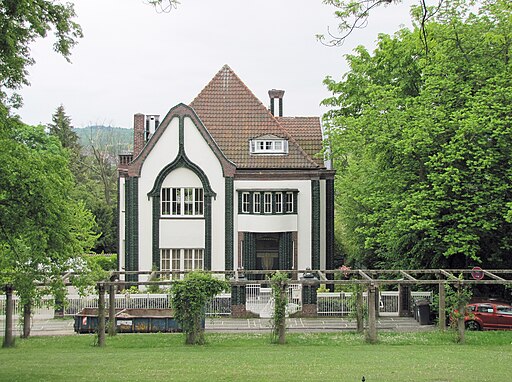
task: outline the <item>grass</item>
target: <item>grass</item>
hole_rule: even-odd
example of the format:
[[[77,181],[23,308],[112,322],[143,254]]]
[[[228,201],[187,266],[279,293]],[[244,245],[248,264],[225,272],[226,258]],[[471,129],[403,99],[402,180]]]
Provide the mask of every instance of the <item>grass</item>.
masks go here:
[[[468,332],[465,345],[454,344],[452,332],[379,333],[379,344],[372,345],[366,344],[363,337],[355,333],[300,333],[287,334],[287,345],[270,345],[269,334],[227,334],[207,333],[208,344],[204,346],[185,346],[182,334],[143,334],[121,335],[107,339],[107,347],[101,348],[94,347],[95,335],[82,335],[51,337],[36,337],[26,340],[17,339],[15,348],[0,350],[0,381],[251,381],[361,381],[363,374],[367,382],[379,381],[502,381],[510,379],[510,366],[512,359],[512,332]]]

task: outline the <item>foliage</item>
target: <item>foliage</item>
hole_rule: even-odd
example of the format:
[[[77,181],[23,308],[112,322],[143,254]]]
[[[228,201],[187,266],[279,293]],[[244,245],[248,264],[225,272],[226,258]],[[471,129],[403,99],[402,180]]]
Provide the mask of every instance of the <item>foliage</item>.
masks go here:
[[[225,290],[229,289],[229,283],[225,281],[214,278],[211,274],[201,271],[194,271],[185,275],[184,279],[175,281],[171,287],[171,305],[174,311],[175,318],[180,324],[186,336],[186,344],[201,345],[205,343],[203,323],[205,319],[205,307],[207,302],[216,295]]]
[[[63,288],[60,273],[75,270],[81,266],[80,255],[89,249],[96,239],[94,232],[94,218],[81,202],[72,198],[73,178],[68,168],[68,157],[57,139],[46,134],[42,126],[34,127],[25,125],[16,118],[8,116],[6,108],[2,106],[0,113],[0,191],[0,284],[12,284],[20,297],[22,304],[31,303],[49,290],[54,292]],[[47,288],[37,288],[36,283],[45,283]]]
[[[27,67],[34,63],[29,46],[33,41],[40,37],[46,37],[50,30],[54,31],[55,37],[54,50],[69,61],[70,51],[82,35],[81,27],[73,20],[76,15],[71,3],[61,4],[52,0],[3,0],[0,4],[0,62],[0,101],[5,104],[6,96],[6,89],[15,90],[28,83],[27,78],[28,74]],[[15,97],[12,101],[14,106],[19,105],[20,97]]]
[[[106,255],[100,254],[98,255],[91,255],[87,257],[89,263],[95,263],[102,269],[106,271],[112,271],[117,270],[117,255]]]
[[[372,55],[363,47],[358,47],[353,55],[346,56],[351,70],[338,82],[329,77],[324,81],[333,95],[322,103],[333,108],[324,116],[336,171],[336,210],[339,235],[349,263],[373,267],[396,268],[465,268],[476,263],[486,266],[505,268],[512,266],[512,260],[509,255],[512,245],[510,214],[510,201],[512,197],[512,173],[509,167],[512,143],[511,125],[512,119],[512,62],[509,58],[512,44],[511,2],[500,0],[488,0],[474,13],[452,0],[426,23],[428,52],[423,48],[421,28],[402,29],[393,36],[380,35],[377,48]]]
[[[286,309],[288,302],[287,294],[289,282],[290,280],[287,273],[283,273],[278,271],[271,276],[270,281],[274,306],[272,317],[271,315],[272,341],[281,344],[285,344],[286,318]]]

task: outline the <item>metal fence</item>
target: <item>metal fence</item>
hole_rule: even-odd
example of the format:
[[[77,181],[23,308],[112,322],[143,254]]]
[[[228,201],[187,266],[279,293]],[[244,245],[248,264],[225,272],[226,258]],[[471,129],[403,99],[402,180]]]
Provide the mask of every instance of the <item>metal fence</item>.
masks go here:
[[[274,301],[272,295],[272,289],[264,284],[248,284],[246,287],[246,310],[257,314],[262,318],[269,318],[272,316],[274,307]],[[287,294],[288,302],[286,310],[287,315],[292,314],[302,309],[302,284],[289,284]]]
[[[355,303],[350,292],[339,292],[335,293],[317,293],[317,313],[321,316],[345,316],[354,311]],[[140,309],[164,309],[170,307],[169,294],[153,294],[146,293],[142,294],[115,294],[115,309],[122,309],[133,308]],[[271,317],[273,309],[272,289],[260,284],[248,284],[246,288],[246,309],[265,318]],[[63,312],[64,316],[73,316],[85,308],[98,308],[98,295],[83,296],[75,295],[68,295],[65,302]],[[397,291],[380,291],[379,296],[379,315],[384,316],[398,316],[399,310],[399,295]],[[206,305],[206,314],[210,316],[231,316],[231,293],[224,293],[217,296]],[[292,314],[302,309],[302,284],[291,284],[288,289],[288,299],[287,314]],[[54,317],[54,300],[52,296],[45,296],[39,304],[31,310],[35,319],[49,319]],[[410,292],[414,301],[422,299],[428,300],[432,303],[433,293],[428,292]],[[13,296],[15,318],[19,318],[23,314],[22,307],[17,296]],[[5,319],[5,295],[0,295],[0,320]],[[363,295],[364,305],[368,304],[366,291]],[[106,308],[109,308],[109,299],[105,298]]]
[[[355,309],[355,302],[350,292],[338,292],[334,293],[317,293],[317,314],[323,316],[345,316],[351,314]],[[399,316],[399,291],[381,291],[379,294],[379,315],[384,316]],[[417,292],[411,292],[411,296],[413,300],[417,300],[424,299],[428,300],[432,303],[433,293],[428,291],[421,291]],[[367,305],[367,293],[363,291],[363,300],[366,307]]]

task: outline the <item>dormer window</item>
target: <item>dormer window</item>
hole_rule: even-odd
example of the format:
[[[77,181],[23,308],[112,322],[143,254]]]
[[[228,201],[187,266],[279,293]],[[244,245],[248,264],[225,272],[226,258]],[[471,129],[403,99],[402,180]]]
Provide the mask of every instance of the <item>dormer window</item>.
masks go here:
[[[250,154],[288,154],[288,140],[273,136],[267,136],[250,140]]]

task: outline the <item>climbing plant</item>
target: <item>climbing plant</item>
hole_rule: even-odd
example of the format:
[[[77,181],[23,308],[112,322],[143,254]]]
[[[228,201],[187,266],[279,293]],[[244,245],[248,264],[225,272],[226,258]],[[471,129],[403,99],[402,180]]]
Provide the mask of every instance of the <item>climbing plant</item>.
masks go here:
[[[288,284],[290,280],[287,274],[278,271],[273,274],[270,280],[274,302],[274,308],[271,320],[271,324],[272,330],[271,334],[272,338],[272,342],[276,342],[280,344],[285,344],[286,320],[286,307],[288,302],[287,295]]]
[[[224,280],[215,279],[211,274],[201,271],[195,271],[187,274],[183,280],[178,280],[173,283],[170,291],[171,295],[171,305],[174,310],[174,314],[175,318],[181,326],[185,335],[185,343],[193,345],[201,345],[205,343],[203,323],[205,319],[205,307],[207,302],[216,295],[229,288],[229,283]]]

